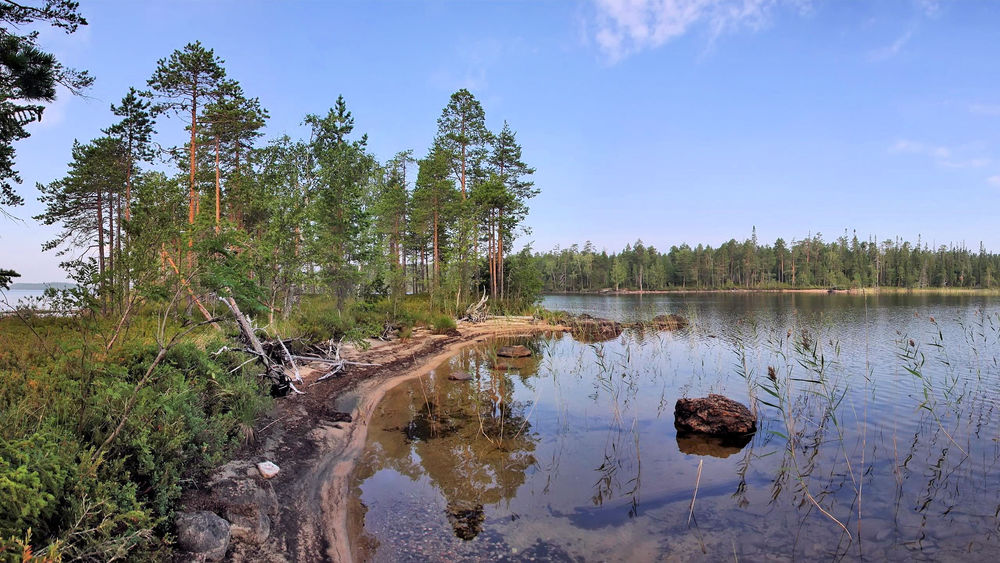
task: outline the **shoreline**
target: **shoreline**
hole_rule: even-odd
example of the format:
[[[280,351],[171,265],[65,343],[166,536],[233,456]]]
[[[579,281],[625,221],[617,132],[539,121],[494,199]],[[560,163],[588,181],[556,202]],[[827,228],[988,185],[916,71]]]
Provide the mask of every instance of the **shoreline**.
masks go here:
[[[705,294],[776,294],[787,293],[810,294],[847,294],[851,295],[878,294],[918,294],[941,295],[1000,295],[1000,288],[970,288],[936,287],[913,288],[897,287],[840,288],[748,288],[716,289],[688,289],[644,290],[624,289],[618,290],[576,291],[545,291],[542,295],[576,295],[599,296],[636,295]]]
[[[350,516],[359,508],[350,495],[350,477],[367,441],[367,423],[377,404],[390,389],[404,382],[424,376],[464,348],[496,338],[506,338],[567,331],[568,327],[520,318],[499,318],[476,324],[459,322],[457,335],[433,335],[422,329],[405,341],[374,342],[366,351],[344,347],[344,359],[380,365],[354,368],[340,378],[316,382],[323,372],[301,366],[306,394],[280,399],[268,420],[262,421],[255,444],[237,453],[236,457],[216,470],[199,488],[186,492],[181,504],[184,510],[210,510],[220,515],[244,508],[248,490],[270,497],[273,504],[267,537],[259,543],[233,537],[226,560],[353,561],[363,548],[360,544],[361,530],[352,529]],[[267,459],[282,468],[276,477],[265,481],[256,470],[256,463]],[[351,413],[351,422],[337,421],[342,413],[338,406]]]

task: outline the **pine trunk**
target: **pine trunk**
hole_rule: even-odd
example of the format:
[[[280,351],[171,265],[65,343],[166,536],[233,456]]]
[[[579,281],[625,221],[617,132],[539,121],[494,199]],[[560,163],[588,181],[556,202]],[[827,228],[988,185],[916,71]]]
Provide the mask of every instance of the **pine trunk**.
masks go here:
[[[217,135],[215,138],[215,229],[218,234],[221,217],[221,193],[220,170],[219,139]]]

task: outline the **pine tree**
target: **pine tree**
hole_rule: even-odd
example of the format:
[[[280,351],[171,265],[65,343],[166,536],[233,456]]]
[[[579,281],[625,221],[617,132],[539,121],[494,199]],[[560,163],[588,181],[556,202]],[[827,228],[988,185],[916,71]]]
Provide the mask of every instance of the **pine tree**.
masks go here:
[[[452,222],[453,210],[460,196],[456,189],[453,181],[449,176],[449,153],[440,144],[435,144],[424,159],[419,161],[419,170],[413,195],[412,220],[416,224],[425,226],[425,232],[431,232],[433,268],[432,280],[436,289],[440,279],[440,266],[442,258],[442,249],[447,230]]]
[[[310,151],[314,164],[312,173],[315,178],[313,216],[316,228],[312,251],[320,262],[323,275],[334,289],[339,305],[344,302],[364,274],[357,266],[371,253],[375,243],[371,238],[371,199],[376,171],[376,161],[367,151],[367,135],[353,141],[348,139],[354,128],[354,120],[341,95],[326,116],[308,115],[304,121],[312,127]]]
[[[105,134],[117,139],[123,150],[125,166],[124,221],[131,219],[132,185],[137,163],[150,160],[155,154],[152,144],[152,136],[154,132],[155,118],[151,110],[151,103],[147,100],[133,87],[129,91],[118,106],[111,104],[111,112],[123,119],[106,130]]]
[[[216,56],[213,50],[204,48],[199,41],[187,44],[183,49],[174,51],[169,57],[158,60],[156,69],[148,82],[149,86],[159,97],[158,111],[170,111],[176,114],[186,113],[190,115],[190,145],[189,224],[194,224],[197,206],[196,175],[196,159],[199,106],[218,97],[225,84],[226,73],[223,67],[224,61]]]
[[[37,22],[46,22],[70,35],[87,22],[79,12],[78,2],[67,0],[48,0],[41,7],[30,6],[31,2],[0,2],[0,206],[17,206],[24,202],[13,188],[22,181],[14,167],[14,142],[30,136],[24,126],[41,120],[45,107],[37,102],[52,102],[56,96],[56,85],[62,85],[75,94],[92,85],[93,80],[86,71],[78,71],[65,67],[51,54],[40,49],[37,43],[38,32],[18,33],[23,28]]]
[[[490,260],[491,264],[490,271],[495,275],[494,294],[504,295],[504,258],[507,246],[513,239],[513,235],[518,226],[522,223],[528,212],[527,200],[540,193],[528,178],[536,171],[522,161],[522,149],[516,140],[516,135],[505,120],[501,132],[492,139],[493,150],[489,157],[489,162],[500,183],[503,192],[493,199],[493,247],[494,253]]]
[[[221,177],[224,158],[231,185],[230,190],[238,197],[229,206],[238,225],[242,226],[242,221],[245,209],[251,203],[246,200],[246,194],[241,193],[243,185],[243,169],[246,159],[253,147],[253,142],[262,135],[262,130],[269,116],[257,98],[246,98],[242,89],[236,82],[227,82],[220,90],[218,99],[206,105],[203,117],[206,126],[203,130],[207,141],[213,145],[215,178],[215,222],[217,231],[221,219],[222,199]]]

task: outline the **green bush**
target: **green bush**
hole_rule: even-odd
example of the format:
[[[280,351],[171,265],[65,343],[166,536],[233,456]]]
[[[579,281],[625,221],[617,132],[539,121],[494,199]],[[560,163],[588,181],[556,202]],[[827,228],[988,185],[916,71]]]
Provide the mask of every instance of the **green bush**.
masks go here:
[[[253,422],[271,403],[253,364],[233,372],[246,358],[240,353],[226,352],[213,356],[226,342],[205,329],[171,348],[143,386],[136,389],[160,349],[150,341],[154,319],[136,317],[130,334],[110,355],[81,336],[81,331],[102,329],[59,319],[37,319],[34,328],[39,337],[10,319],[0,319],[0,562],[13,555],[18,562],[26,545],[41,555],[48,546],[53,554],[70,559],[105,560],[128,558],[151,559],[167,545],[155,538],[167,531],[167,523],[186,482],[192,482],[223,462],[241,444],[252,436]],[[101,445],[116,430],[130,402],[132,406],[119,434],[101,450]],[[179,326],[168,326],[168,334],[181,330]],[[58,350],[59,354],[46,354],[45,349]]]
[[[447,315],[442,314],[434,317],[432,323],[432,334],[445,334],[455,329],[457,325],[454,319]]]
[[[337,308],[333,299],[322,299],[317,296],[301,306],[292,322],[292,330],[296,335],[313,340],[321,340],[338,337],[346,334],[354,328],[355,324],[353,316],[343,315]]]

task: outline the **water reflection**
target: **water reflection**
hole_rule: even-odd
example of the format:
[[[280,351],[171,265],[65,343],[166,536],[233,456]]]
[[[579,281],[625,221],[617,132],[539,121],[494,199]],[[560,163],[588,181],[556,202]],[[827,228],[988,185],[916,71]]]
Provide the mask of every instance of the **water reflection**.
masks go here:
[[[524,481],[530,467],[536,464],[534,455],[537,439],[525,414],[530,407],[530,402],[514,399],[512,377],[530,377],[537,362],[529,358],[519,359],[517,372],[490,369],[491,359],[486,352],[466,351],[428,376],[397,392],[390,392],[380,404],[375,419],[369,430],[368,450],[358,470],[358,476],[362,481],[381,469],[389,468],[414,480],[424,476],[445,501],[444,512],[457,537],[467,541],[474,538],[483,530],[484,506],[499,505],[512,498]],[[455,372],[472,374],[472,379],[467,381],[448,380]]]
[[[804,296],[710,296],[647,298],[639,310],[626,311],[627,301],[591,299],[583,310],[618,319],[677,311],[693,321],[687,329],[671,332],[627,331],[614,340],[592,344],[557,336],[538,340],[527,360],[497,359],[489,347],[465,352],[427,378],[398,387],[387,396],[370,423],[369,443],[355,482],[357,497],[367,506],[362,525],[373,540],[375,560],[519,559],[541,554],[575,560],[800,559],[937,559],[990,560],[1000,549],[1000,411],[1000,301],[918,297]],[[703,396],[718,392],[752,407],[758,414],[758,432],[746,442],[676,433],[670,407],[678,398]],[[470,381],[446,381],[452,373],[472,374]]]
[[[676,439],[678,448],[680,452],[690,455],[707,456],[722,458],[727,458],[742,451],[742,449],[750,443],[753,437],[752,435],[739,435],[717,436],[694,433],[684,433],[678,432]]]

